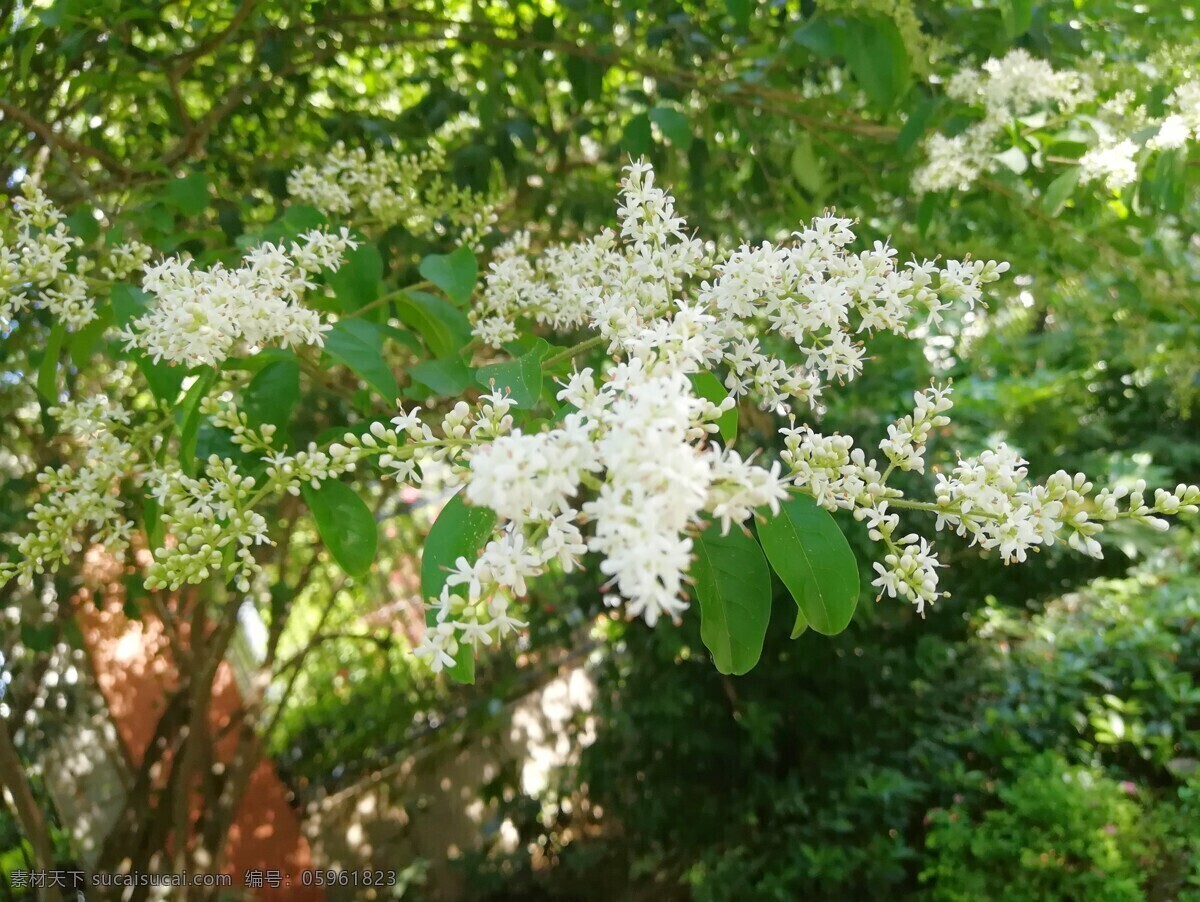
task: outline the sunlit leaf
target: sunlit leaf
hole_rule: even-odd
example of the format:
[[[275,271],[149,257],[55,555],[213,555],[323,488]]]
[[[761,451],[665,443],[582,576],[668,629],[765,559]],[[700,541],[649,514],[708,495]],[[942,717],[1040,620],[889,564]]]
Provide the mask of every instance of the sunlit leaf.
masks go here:
[[[808,624],[819,633],[833,635],[844,630],[852,618],[859,596],[859,572],[853,553],[845,537],[830,514],[805,495],[784,502],[778,515],[768,517],[758,528],[759,539],[771,565],[788,589]]]

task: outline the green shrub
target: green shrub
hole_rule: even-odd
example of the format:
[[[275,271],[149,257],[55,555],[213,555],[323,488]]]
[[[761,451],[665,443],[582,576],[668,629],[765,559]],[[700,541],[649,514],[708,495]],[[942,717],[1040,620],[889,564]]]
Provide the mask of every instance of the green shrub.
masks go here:
[[[952,901],[1002,897],[1012,901],[1057,899],[1136,900],[1145,898],[1141,885],[1142,859],[1148,850],[1138,828],[1141,810],[1125,788],[1096,769],[1073,766],[1057,753],[1046,752],[1023,761],[1016,777],[999,785],[996,794],[1000,806],[978,815],[966,803],[931,812],[927,847],[930,851],[921,879],[929,886],[933,899]]]

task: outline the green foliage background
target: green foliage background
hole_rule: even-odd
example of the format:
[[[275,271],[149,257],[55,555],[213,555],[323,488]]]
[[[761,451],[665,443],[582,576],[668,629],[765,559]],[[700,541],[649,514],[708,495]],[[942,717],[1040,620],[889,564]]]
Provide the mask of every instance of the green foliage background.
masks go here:
[[[647,155],[700,231],[750,239],[773,237],[832,205],[859,218],[860,241],[889,238],[916,256],[989,255],[1015,264],[988,331],[948,365],[964,452],[1001,437],[1039,465],[1168,485],[1196,479],[1200,453],[1193,407],[1198,378],[1197,149],[1143,162],[1137,183],[1123,192],[1065,186],[1062,166],[1001,169],[962,194],[916,196],[909,187],[927,133],[960,131],[976,114],[943,96],[948,74],[1020,46],[1058,66],[1102,69],[1158,112],[1171,86],[1140,77],[1138,65],[1169,44],[1196,58],[1200,28],[1188,4],[1105,2],[594,2],[373,3],[369,2],[58,2],[0,5],[0,158],[8,190],[35,173],[86,234],[101,208],[121,232],[210,263],[260,238],[307,228],[315,212],[286,204],[286,173],[336,143],[407,150],[456,117],[465,117],[448,162],[455,185],[507,192],[500,231],[530,227],[539,243],[571,239],[611,221],[614,179],[628,156]],[[1173,899],[1200,895],[1199,547],[1186,532],[1172,539],[1114,533],[1101,564],[1049,549],[1017,570],[947,542],[949,601],[920,620],[902,606],[863,599],[846,633],[790,639],[795,607],[778,584],[762,662],[745,677],[715,671],[691,617],[678,630],[612,622],[587,668],[598,687],[598,739],[542,800],[528,800],[504,777],[478,792],[500,802],[521,833],[520,853],[470,855],[461,866],[479,897],[768,899],[873,897]],[[339,786],[391,760],[456,711],[483,730],[492,702],[518,693],[527,674],[515,664],[481,659],[475,687],[451,687],[413,667],[406,647],[387,640],[325,643],[308,658],[272,746],[282,773],[302,793]],[[354,403],[321,391],[292,397],[290,371],[258,372],[259,420],[284,403],[283,427],[305,439],[370,410],[370,391],[440,392],[391,338],[385,372],[366,373]],[[880,341],[863,377],[835,397],[823,429],[877,435],[932,373],[920,346]],[[572,653],[602,602],[587,577],[544,589],[533,605],[534,664]],[[357,268],[369,284],[333,286],[358,307],[380,296],[379,282],[434,280],[420,261],[452,249],[395,228]],[[5,339],[1,375],[18,382],[42,361],[50,323]],[[28,395],[0,392],[0,444],[25,448],[35,439],[12,413]],[[329,623],[354,624],[387,583],[355,589]],[[1011,137],[1017,152],[1032,157],[1032,140],[1068,153],[1071,136],[1034,129]],[[31,486],[6,483],[0,528],[14,529]],[[869,583],[867,538],[858,523],[838,517]],[[776,438],[744,412],[740,446],[769,447]],[[8,822],[0,822],[0,862],[11,872],[21,850]],[[316,619],[317,593],[296,599],[296,640]],[[419,510],[401,524],[397,546],[412,548],[427,527]],[[200,424],[195,455],[223,447],[217,431]],[[561,804],[584,794],[603,817]],[[298,533],[296,572],[316,537]],[[329,353],[356,370],[356,355]]]

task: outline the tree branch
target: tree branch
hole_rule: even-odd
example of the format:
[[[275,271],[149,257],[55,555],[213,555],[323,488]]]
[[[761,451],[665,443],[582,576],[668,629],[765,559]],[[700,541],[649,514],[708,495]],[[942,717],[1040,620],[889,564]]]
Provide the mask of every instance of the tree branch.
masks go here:
[[[0,716],[0,786],[6,787],[12,799],[19,823],[33,850],[35,863],[40,870],[54,870],[55,864],[52,840],[44,817],[25,774],[23,765],[8,728],[7,721]],[[61,900],[61,894],[52,886],[44,890],[46,899]]]
[[[108,153],[72,138],[55,130],[51,125],[41,121],[8,101],[0,99],[0,110],[5,116],[19,123],[38,136],[47,147],[72,153],[81,158],[95,160],[112,173],[125,177],[131,174],[129,169]]]

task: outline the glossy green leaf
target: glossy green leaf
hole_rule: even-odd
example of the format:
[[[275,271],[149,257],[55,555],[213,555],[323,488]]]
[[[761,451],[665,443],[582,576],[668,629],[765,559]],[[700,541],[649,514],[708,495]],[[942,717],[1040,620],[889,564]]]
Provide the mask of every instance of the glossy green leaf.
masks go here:
[[[460,350],[471,340],[471,326],[465,314],[440,297],[420,291],[407,291],[396,300],[396,308],[399,319],[419,334],[435,357],[450,357]]]
[[[349,486],[329,478],[316,489],[307,483],[301,487],[304,499],[312,513],[322,540],[339,566],[352,577],[362,577],[369,569],[374,559],[377,545],[377,526],[370,508]]]
[[[203,419],[199,409],[200,403],[216,380],[217,371],[211,368],[205,368],[197,377],[186,393],[183,400],[174,412],[180,436],[179,457],[180,468],[186,475],[195,476],[197,461],[195,452],[200,424]]]
[[[1182,210],[1187,197],[1186,169],[1187,161],[1187,153],[1179,148],[1160,152],[1155,159],[1152,176],[1144,182],[1144,196],[1153,208],[1178,215]]]
[[[295,359],[273,361],[258,372],[243,392],[242,408],[252,425],[272,424],[281,432],[285,432],[300,397],[300,368]]]
[[[95,241],[100,235],[100,226],[95,215],[95,208],[87,204],[83,204],[76,208],[72,214],[66,218],[65,222],[72,233],[87,243]]]
[[[770,615],[772,596],[770,573],[766,559],[756,540],[735,525],[722,537],[719,523],[708,527],[697,539],[694,546],[695,558],[691,572],[701,613],[701,636],[720,673],[741,675],[752,669],[760,658]]]
[[[175,179],[168,184],[165,193],[165,200],[167,204],[187,216],[197,216],[206,210],[210,202],[207,179],[203,173],[194,173],[183,178]]]
[[[324,353],[349,367],[388,402],[394,402],[399,396],[399,388],[393,373],[382,354],[382,339],[378,330],[374,325],[358,318],[337,323],[325,336]]]
[[[689,377],[696,395],[716,404],[720,404],[728,397],[728,393],[721,381],[711,373],[703,372],[694,374]],[[716,422],[722,442],[727,447],[733,443],[736,438],[738,430],[738,412],[736,407],[720,415]]]
[[[650,118],[643,113],[634,116],[627,122],[623,130],[620,142],[620,147],[623,154],[627,154],[636,159],[644,156],[649,153],[653,146],[653,139]]]
[[[293,239],[303,233],[327,224],[326,216],[316,208],[300,204],[293,204],[286,209],[278,225],[282,227],[286,236]]]
[[[1066,170],[1053,180],[1047,188],[1043,200],[1043,207],[1050,215],[1058,215],[1072,195],[1081,178],[1082,171],[1079,166],[1072,166]]]
[[[796,616],[790,638],[795,639],[800,637],[803,633],[807,631],[809,624],[802,610],[797,609]]]
[[[166,525],[163,520],[161,506],[158,501],[148,490],[142,496],[142,523],[148,546],[153,551],[163,547],[166,529]]]
[[[328,281],[336,296],[341,310],[345,313],[350,313],[358,310],[379,297],[383,268],[382,258],[374,245],[364,241],[354,250],[348,253],[342,266],[335,272],[329,274]]]
[[[421,582],[422,596],[427,602],[440,596],[448,576],[459,556],[473,562],[492,535],[496,524],[496,515],[490,508],[470,506],[464,502],[461,491],[450,499],[439,514],[426,539],[422,553],[421,568]],[[458,682],[474,683],[475,665],[473,651],[468,645],[459,649],[454,666],[447,669],[447,673]],[[427,625],[431,627],[436,623],[436,612],[427,608]]]
[[[473,384],[472,371],[463,361],[457,358],[447,358],[421,362],[409,368],[408,373],[413,380],[422,384],[439,394],[447,396],[458,396]]]
[[[839,36],[839,49],[856,81],[875,107],[888,108],[907,91],[911,75],[907,50],[895,24],[890,18],[850,19]]]
[[[808,624],[816,631],[825,635],[834,635],[844,630],[852,618],[859,597],[859,571],[852,551],[845,537],[830,514],[806,496],[797,496],[784,502],[778,515],[769,517],[758,529],[759,539],[772,567],[788,589]]]
[[[652,122],[657,125],[671,144],[685,150],[689,147],[693,139],[690,122],[686,114],[673,108],[660,106],[650,110],[649,117]]]
[[[478,384],[491,390],[507,392],[514,405],[520,408],[530,408],[536,405],[542,390],[542,362],[550,349],[546,340],[538,338],[531,350],[516,359],[480,367],[476,372],[475,377]]]
[[[1007,36],[1010,40],[1017,38],[1029,30],[1032,24],[1032,0],[1001,0],[1001,12]]]
[[[478,275],[478,264],[474,254],[470,248],[463,246],[447,255],[430,254],[420,262],[419,271],[422,276],[440,289],[458,306],[463,306],[469,301]]]

